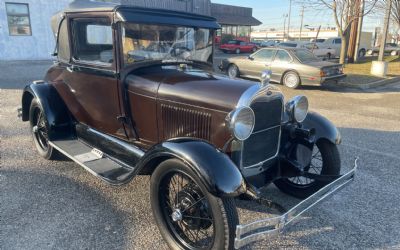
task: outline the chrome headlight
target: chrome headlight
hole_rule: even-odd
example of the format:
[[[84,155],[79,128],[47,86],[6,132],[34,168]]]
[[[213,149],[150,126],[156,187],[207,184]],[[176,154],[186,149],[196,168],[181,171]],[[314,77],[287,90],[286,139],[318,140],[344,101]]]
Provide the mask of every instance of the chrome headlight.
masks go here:
[[[255,122],[255,117],[254,113],[252,109],[246,106],[243,106],[236,109],[229,114],[227,118],[227,124],[233,136],[238,140],[242,141],[248,139],[252,133],[254,128]]]
[[[303,96],[296,96],[293,98],[288,102],[285,104],[286,111],[290,117],[290,119],[300,123],[304,121],[308,113],[308,101],[307,97]]]

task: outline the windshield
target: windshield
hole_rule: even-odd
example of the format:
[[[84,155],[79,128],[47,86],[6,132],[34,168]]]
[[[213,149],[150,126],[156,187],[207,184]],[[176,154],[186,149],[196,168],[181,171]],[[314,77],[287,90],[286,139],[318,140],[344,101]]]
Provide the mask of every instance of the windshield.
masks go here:
[[[304,49],[299,49],[301,50],[294,50],[294,52],[297,58],[302,62],[319,61],[320,61],[320,59],[316,57],[313,53],[309,51]]]
[[[173,61],[199,61],[212,63],[213,43],[213,30],[197,28],[163,25],[155,25],[124,23],[122,31],[122,38],[124,61],[125,65],[129,65],[136,62],[152,60]]]

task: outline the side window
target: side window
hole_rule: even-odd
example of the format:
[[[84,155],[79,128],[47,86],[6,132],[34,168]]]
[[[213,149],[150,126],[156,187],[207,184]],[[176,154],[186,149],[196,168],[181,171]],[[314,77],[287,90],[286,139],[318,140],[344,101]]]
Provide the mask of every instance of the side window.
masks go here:
[[[291,58],[287,52],[283,50],[279,50],[276,55],[274,61],[277,62],[290,62],[291,60]]]
[[[66,19],[64,19],[61,24],[61,25],[58,36],[58,46],[57,50],[58,58],[60,61],[67,61],[67,63],[70,59],[70,48],[69,44],[68,35],[67,23]]]
[[[103,19],[86,18],[82,19],[75,19],[72,21],[73,37],[73,41],[74,49],[73,51],[74,59],[79,61],[90,62],[106,66],[110,66],[114,62],[113,53],[113,44],[111,22],[107,19]]]
[[[240,46],[245,46],[247,44],[244,42],[240,42]]]
[[[341,44],[341,39],[335,39],[334,42],[336,44]]]
[[[259,51],[252,56],[254,60],[269,62],[272,61],[273,55],[274,57],[275,50],[267,49],[263,49]]]

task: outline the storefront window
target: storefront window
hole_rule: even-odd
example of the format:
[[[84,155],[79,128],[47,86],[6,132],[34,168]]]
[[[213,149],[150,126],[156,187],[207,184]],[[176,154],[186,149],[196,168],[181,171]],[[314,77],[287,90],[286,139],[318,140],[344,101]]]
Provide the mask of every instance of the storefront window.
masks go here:
[[[250,26],[239,26],[238,29],[238,36],[241,37],[249,37],[250,35]]]
[[[237,26],[232,26],[232,35],[237,36]]]
[[[8,21],[9,30],[9,34],[14,36],[23,35],[32,35],[30,23],[29,8],[28,4],[16,3],[6,3],[6,10]]]

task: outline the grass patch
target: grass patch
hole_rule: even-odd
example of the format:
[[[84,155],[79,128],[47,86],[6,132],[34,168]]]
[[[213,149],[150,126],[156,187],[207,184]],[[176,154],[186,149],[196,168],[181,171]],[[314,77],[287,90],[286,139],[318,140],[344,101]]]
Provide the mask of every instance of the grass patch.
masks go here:
[[[377,57],[367,57],[357,62],[359,63],[349,64],[345,65],[344,71],[348,76],[343,80],[346,82],[356,84],[363,84],[378,81],[386,78],[377,77],[370,74],[372,62],[373,61],[377,60]],[[400,77],[400,56],[388,56],[383,59],[389,63],[388,68],[388,77]]]

